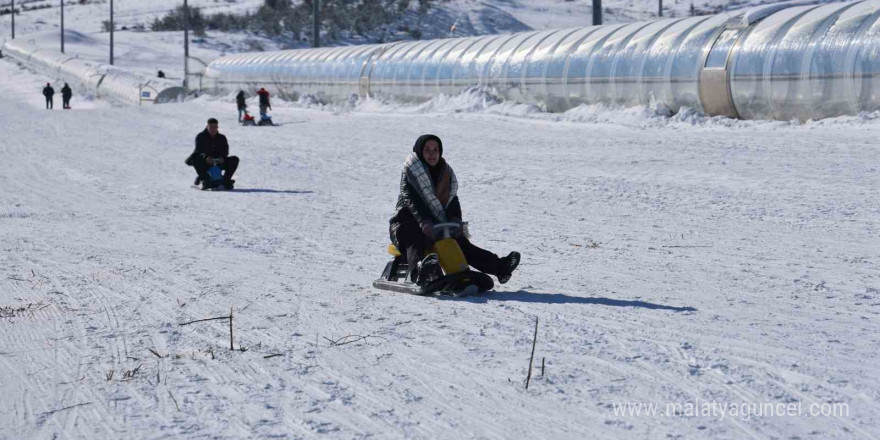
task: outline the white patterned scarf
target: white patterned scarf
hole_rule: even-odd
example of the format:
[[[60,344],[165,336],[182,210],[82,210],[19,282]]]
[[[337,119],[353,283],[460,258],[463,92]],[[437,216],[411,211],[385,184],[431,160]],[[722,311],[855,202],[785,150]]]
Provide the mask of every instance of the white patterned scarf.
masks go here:
[[[413,152],[407,157],[404,167],[404,177],[408,183],[417,189],[422,199],[428,205],[435,220],[440,223],[448,221],[445,210],[446,206],[441,203],[436,194],[436,190],[431,178],[429,171],[422,161],[418,158],[417,154]],[[450,190],[447,205],[456,197],[457,191],[457,179],[455,174],[451,167],[447,162],[446,166],[450,176]]]

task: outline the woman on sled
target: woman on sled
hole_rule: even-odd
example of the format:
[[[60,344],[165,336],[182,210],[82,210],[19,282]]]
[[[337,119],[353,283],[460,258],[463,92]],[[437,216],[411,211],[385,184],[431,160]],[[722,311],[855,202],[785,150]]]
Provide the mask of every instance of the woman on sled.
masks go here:
[[[440,225],[457,243],[468,265],[483,273],[496,276],[500,284],[506,283],[519,263],[520,254],[515,251],[502,258],[471,243],[463,230],[461,206],[457,194],[458,184],[455,173],[443,158],[443,144],[438,136],[427,134],[417,138],[412,152],[407,158],[401,175],[400,192],[394,216],[390,219],[390,239],[406,260],[409,270],[407,282],[425,286],[443,276],[438,255],[430,252],[440,231],[435,229],[435,225]],[[454,228],[445,227],[450,223],[456,223],[458,227]]]

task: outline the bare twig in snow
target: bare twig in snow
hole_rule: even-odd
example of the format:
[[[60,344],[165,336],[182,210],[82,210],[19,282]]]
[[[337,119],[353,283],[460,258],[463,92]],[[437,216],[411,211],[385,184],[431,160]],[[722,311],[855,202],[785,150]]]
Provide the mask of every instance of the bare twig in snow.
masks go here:
[[[180,411],[180,409],[178,403],[174,397],[173,394],[171,394],[170,390],[167,390],[169,395],[174,403],[178,411]]]
[[[55,410],[50,411],[42,413],[44,415],[50,415],[58,412],[77,407],[82,406],[84,406],[92,404],[92,402],[85,402],[87,403],[82,403],[73,405]]]
[[[280,353],[275,353],[273,354],[272,354],[264,356],[264,359],[266,359],[274,357],[282,356],[284,354]]]
[[[149,351],[157,357],[159,358],[163,358],[164,357],[157,353],[158,352],[152,349],[153,348],[148,348],[148,352]]]
[[[132,379],[138,373],[140,368],[142,364],[139,364],[137,367],[131,370],[125,371],[123,375],[123,379]]]
[[[179,324],[179,326],[183,326],[188,325],[194,323],[209,321],[214,320],[221,320],[230,319],[230,316],[221,316],[223,317],[218,317],[202,319]]]
[[[240,311],[244,311],[245,310],[255,303],[257,300],[258,299],[254,299],[244,307],[240,309]]]
[[[538,325],[538,318],[536,317],[535,329],[534,333],[532,349],[530,359],[528,370],[525,387],[527,390],[529,385],[530,381],[531,374],[533,362],[535,348],[537,335]]]
[[[332,346],[339,346],[352,343],[357,342],[371,338],[379,338],[385,340],[387,343],[387,339],[381,336],[373,335],[347,335],[337,340],[332,340],[326,337],[324,337],[330,344]]]

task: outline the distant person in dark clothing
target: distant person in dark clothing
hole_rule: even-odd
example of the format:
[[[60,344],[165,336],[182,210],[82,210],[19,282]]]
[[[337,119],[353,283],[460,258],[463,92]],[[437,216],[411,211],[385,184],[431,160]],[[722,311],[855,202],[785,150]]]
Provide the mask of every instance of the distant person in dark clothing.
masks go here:
[[[246,104],[244,91],[240,90],[236,96],[237,107],[238,111],[238,121],[242,123],[242,117],[246,112],[247,105]]]
[[[166,78],[165,74],[162,70],[158,70],[157,76],[159,77],[157,78]]]
[[[259,99],[260,115],[262,116],[266,115],[266,110],[267,108],[271,110],[270,97],[269,92],[262,88],[256,93],[259,95]]]
[[[184,161],[188,165],[194,167],[197,173],[195,184],[202,183],[202,189],[209,189],[217,186],[211,179],[208,173],[208,169],[215,164],[224,171],[222,185],[228,190],[233,189],[234,180],[232,178],[239,163],[239,158],[235,156],[229,156],[229,146],[226,137],[219,133],[219,124],[215,118],[210,118],[204,131],[198,134],[195,139],[195,151]]]
[[[66,109],[70,109],[70,100],[72,96],[72,91],[68,84],[66,82],[61,90],[63,102],[63,108]]]
[[[55,92],[53,88],[51,87],[50,83],[47,83],[42,92],[46,99],[46,109],[53,109],[53,97]]]

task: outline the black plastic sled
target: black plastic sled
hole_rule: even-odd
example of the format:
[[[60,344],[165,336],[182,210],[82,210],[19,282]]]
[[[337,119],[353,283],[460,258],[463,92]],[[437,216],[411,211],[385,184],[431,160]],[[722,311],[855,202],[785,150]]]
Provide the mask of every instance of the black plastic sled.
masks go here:
[[[408,265],[405,259],[401,256],[395,256],[391,261],[387,263],[381,277],[373,282],[373,287],[379,289],[422,296],[431,295],[443,295],[459,297],[490,291],[494,286],[493,280],[486,274],[471,270],[467,270],[443,276],[423,286],[407,281]]]
[[[393,244],[388,246],[388,253],[394,257],[386,265],[380,278],[372,283],[374,288],[418,295],[440,295],[463,296],[489,291],[494,287],[494,282],[488,275],[470,269],[458,244],[453,237],[459,232],[466,231],[464,224],[449,222],[434,225],[435,240],[429,251],[437,255],[443,275],[425,285],[421,286],[407,280],[408,264],[406,260]]]

